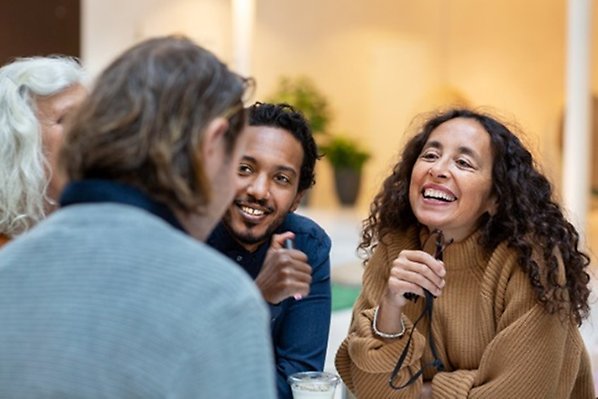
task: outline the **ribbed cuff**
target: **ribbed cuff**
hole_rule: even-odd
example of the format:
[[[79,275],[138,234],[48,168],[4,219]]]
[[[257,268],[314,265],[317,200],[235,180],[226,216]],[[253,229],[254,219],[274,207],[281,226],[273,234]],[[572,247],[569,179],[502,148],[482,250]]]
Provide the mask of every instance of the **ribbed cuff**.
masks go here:
[[[473,385],[474,379],[476,374],[476,370],[459,370],[452,372],[442,372],[435,375],[432,381],[433,391],[433,399],[452,399],[467,398],[470,391]]]

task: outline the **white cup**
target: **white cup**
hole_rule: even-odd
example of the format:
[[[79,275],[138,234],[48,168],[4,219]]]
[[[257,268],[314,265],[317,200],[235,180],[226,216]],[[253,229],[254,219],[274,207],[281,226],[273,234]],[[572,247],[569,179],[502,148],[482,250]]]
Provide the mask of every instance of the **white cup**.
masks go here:
[[[336,387],[340,381],[340,378],[335,374],[327,372],[312,371],[295,373],[289,376],[287,381],[291,387],[293,395],[293,399],[333,399]]]

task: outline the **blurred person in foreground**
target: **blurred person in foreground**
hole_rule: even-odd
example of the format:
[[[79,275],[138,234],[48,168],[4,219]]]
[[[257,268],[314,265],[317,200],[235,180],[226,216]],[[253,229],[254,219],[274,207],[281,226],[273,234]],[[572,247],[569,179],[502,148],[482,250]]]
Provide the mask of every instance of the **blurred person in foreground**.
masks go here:
[[[200,241],[204,240],[225,211],[235,192],[236,168],[245,145],[244,135],[245,115],[242,101],[247,81],[233,73],[213,55],[182,36],[146,40],[123,53],[99,77],[91,94],[79,109],[66,136],[60,159],[69,181],[60,199],[61,209],[6,246],[0,258],[0,398],[275,398],[275,387],[267,309],[251,279],[233,263]]]
[[[263,297],[270,304],[271,328],[277,374],[278,399],[291,399],[291,390],[287,382],[288,376],[296,372],[323,370],[331,316],[330,258],[331,240],[320,226],[309,218],[295,213],[302,197],[315,182],[314,167],[318,157],[317,148],[309,126],[302,114],[287,104],[256,103],[248,109],[247,146],[237,167],[237,173],[242,185],[222,221],[209,238],[208,243],[236,262],[253,278]],[[287,248],[284,240],[292,240],[294,248]]]
[[[39,57],[20,58],[0,68],[0,246],[32,227],[55,209],[64,181],[56,169],[58,151],[63,140],[65,120],[80,103],[87,93],[83,85],[84,73],[76,59],[60,56]]]
[[[454,109],[431,117],[403,149],[402,156],[371,205],[370,216],[365,220],[360,247],[367,254],[362,293],[355,305],[349,333],[336,354],[336,367],[348,387],[359,399],[376,398],[595,398],[590,362],[578,327],[589,312],[588,256],[579,250],[579,234],[566,219],[554,198],[551,184],[537,168],[530,152],[507,126],[490,115],[466,109]]]

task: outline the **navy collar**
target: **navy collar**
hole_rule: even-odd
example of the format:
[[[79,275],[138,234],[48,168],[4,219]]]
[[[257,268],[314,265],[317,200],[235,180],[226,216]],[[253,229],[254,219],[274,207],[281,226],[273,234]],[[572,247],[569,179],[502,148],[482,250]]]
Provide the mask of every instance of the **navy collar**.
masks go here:
[[[248,251],[234,239],[232,235],[221,221],[213,231],[207,241],[208,244],[220,252],[237,263],[250,275],[252,279],[256,278],[261,269],[270,245],[269,239],[263,243],[253,252]]]
[[[226,253],[233,251],[245,254],[258,254],[268,249],[270,245],[271,235],[261,244],[258,247],[255,251],[251,252],[247,251],[234,237],[221,220],[214,229],[207,240],[208,244],[222,252]]]
[[[93,179],[70,182],[65,188],[60,199],[60,206],[65,207],[70,205],[86,203],[98,203],[107,202],[124,204],[136,207],[144,210],[162,219],[168,223],[173,227],[187,234],[185,230],[175,216],[171,209],[162,203],[156,201],[140,190],[130,185],[110,180]]]

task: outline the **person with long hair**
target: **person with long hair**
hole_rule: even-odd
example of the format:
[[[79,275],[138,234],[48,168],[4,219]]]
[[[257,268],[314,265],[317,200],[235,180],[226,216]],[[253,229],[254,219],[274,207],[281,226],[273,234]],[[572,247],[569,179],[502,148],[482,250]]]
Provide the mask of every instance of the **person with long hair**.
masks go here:
[[[84,85],[85,73],[76,59],[64,56],[33,57],[19,58],[0,68],[0,160],[0,246],[12,238],[31,228],[50,212],[55,209],[60,191],[64,182],[56,168],[59,149],[63,139],[65,120],[81,102],[87,93]]]
[[[225,212],[237,189],[236,173],[245,145],[246,113],[243,100],[251,81],[233,72],[211,52],[180,35],[146,39],[123,52],[99,76],[91,92],[73,116],[61,150],[59,166],[68,180],[59,200],[61,208],[3,248],[0,263],[0,398],[241,398],[272,399],[276,396],[268,310],[252,280],[232,261],[208,247],[204,241]]]
[[[590,362],[578,328],[589,312],[589,257],[579,249],[579,234],[567,220],[555,199],[550,182],[538,169],[531,154],[508,126],[489,114],[467,109],[453,109],[430,117],[418,133],[407,142],[399,160],[371,204],[369,217],[364,222],[359,248],[366,253],[362,292],[355,305],[349,333],[337,352],[336,367],[349,389],[359,398],[595,398]]]

